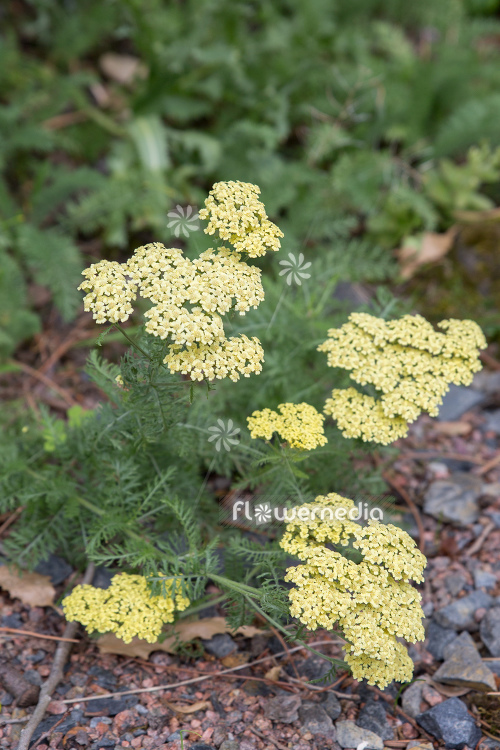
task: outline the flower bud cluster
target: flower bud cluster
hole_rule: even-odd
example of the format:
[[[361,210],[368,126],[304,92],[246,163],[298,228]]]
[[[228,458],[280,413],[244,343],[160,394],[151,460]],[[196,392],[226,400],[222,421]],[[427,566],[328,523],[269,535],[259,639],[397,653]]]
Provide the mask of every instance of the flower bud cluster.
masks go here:
[[[364,679],[383,688],[393,680],[404,682],[412,680],[413,663],[400,639],[412,642],[424,639],[420,595],[408,581],[412,579],[420,583],[426,560],[409,535],[397,527],[371,520],[366,527],[348,519],[350,510],[356,508],[351,500],[332,493],[303,506],[308,509],[307,521],[297,520],[288,523],[280,544],[285,551],[299,558],[303,564],[288,569],[285,580],[295,584],[289,595],[291,602],[291,614],[310,629],[325,628],[329,630],[338,622],[346,638],[345,658],[357,680]],[[359,552],[360,562],[348,559],[337,550],[343,546]],[[312,510],[318,504],[326,509],[318,518]],[[325,512],[331,510],[329,518]]]
[[[335,418],[345,437],[359,437],[385,444],[407,434],[409,423],[415,421],[421,412],[425,411],[435,417],[450,383],[468,385],[472,380],[474,373],[480,370],[479,350],[487,345],[480,327],[473,321],[445,320],[438,323],[439,332],[421,315],[407,315],[398,320],[386,321],[365,313],[353,313],[341,328],[328,330],[328,339],[317,348],[327,354],[329,366],[349,370],[351,379],[362,386],[371,385],[383,395],[378,399],[361,393],[354,388],[333,390],[332,397],[326,401],[325,412]]]
[[[164,624],[173,622],[175,610],[181,611],[189,607],[190,601],[179,592],[174,593],[172,579],[165,579],[166,596],[151,596],[145,578],[139,575],[131,575],[123,573],[114,576],[108,589],[97,588],[91,585],[78,585],[63,601],[64,614],[67,620],[80,622],[90,632],[104,633],[111,632],[128,644],[136,636],[154,644],[161,633]]]
[[[252,438],[261,438],[270,440],[275,432],[292,447],[301,450],[312,450],[327,443],[323,428],[324,417],[312,406],[306,403],[295,404],[291,403],[285,403],[278,406],[280,414],[268,408],[253,412],[251,416],[247,418],[248,427]]]
[[[139,295],[154,304],[145,314],[147,332],[168,341],[169,349],[164,361],[171,371],[190,375],[192,381],[228,377],[235,381],[242,375],[246,377],[261,371],[264,353],[258,339],[245,336],[226,338],[222,316],[233,310],[241,315],[260,304],[264,298],[260,269],[243,261],[241,252],[253,258],[262,255],[269,249],[279,250],[281,231],[268,220],[262,203],[257,198],[259,187],[241,182],[216,183],[206,203],[207,208],[199,213],[206,218],[212,217],[207,231],[213,234],[216,229],[221,237],[233,243],[234,249],[223,248],[206,250],[196,260],[189,260],[179,248],[167,248],[159,243],[151,243],[137,249],[127,263],[100,261],[84,271],[85,280],[78,288],[85,291],[84,308],[92,313],[97,322],[125,322],[133,311],[132,303]]]

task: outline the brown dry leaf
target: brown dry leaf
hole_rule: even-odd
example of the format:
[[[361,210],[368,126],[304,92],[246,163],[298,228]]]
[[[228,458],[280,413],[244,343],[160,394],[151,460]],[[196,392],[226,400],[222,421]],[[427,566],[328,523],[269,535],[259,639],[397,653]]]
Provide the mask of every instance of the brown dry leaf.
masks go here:
[[[207,709],[212,710],[212,704],[208,701],[201,701],[185,706],[178,704],[171,703],[165,700],[161,702],[164,704],[164,705],[177,713],[184,714],[190,714],[195,713],[198,711],[205,710]]]
[[[97,641],[101,653],[109,653],[140,657],[147,660],[151,651],[164,651],[168,653],[175,653],[177,642],[189,642],[197,638],[210,639],[215,635],[231,631],[224,617],[213,617],[196,620],[181,620],[168,630],[173,635],[168,635],[162,643],[151,644],[144,640],[136,637],[128,645],[112,633],[108,633],[100,637]],[[242,626],[235,632],[246,637],[251,637],[260,631],[252,626]]]
[[[452,226],[447,232],[442,234],[430,232],[426,232],[419,237],[409,237],[403,246],[396,251],[397,256],[401,267],[401,275],[403,279],[408,279],[414,276],[415,274],[422,265],[438,261],[445,256],[452,246],[456,234],[458,230],[458,226]]]
[[[28,572],[22,571],[14,566],[1,565],[0,568],[0,587],[8,591],[11,597],[19,599],[25,604],[32,606],[49,606],[53,604],[56,592],[50,581],[50,577],[33,572]]]
[[[434,430],[443,434],[450,436],[464,436],[469,434],[472,430],[472,425],[464,421],[448,421],[438,422],[436,421],[433,425]]]
[[[272,681],[278,681],[280,677],[281,671],[281,667],[279,666],[273,666],[269,671],[265,673],[265,678]]]
[[[431,686],[437,691],[441,694],[447,697],[457,697],[462,696],[466,694],[471,691],[471,688],[466,688],[455,686],[447,685],[434,681],[431,677],[428,681]]]
[[[490,221],[500,221],[500,206],[492,209],[481,211],[457,211],[453,214],[456,219],[464,223],[476,223],[480,222],[482,223]]]
[[[249,661],[249,655],[245,653],[240,652],[238,653],[234,653],[220,659],[221,663],[224,667],[231,668],[243,665]]]
[[[128,55],[121,55],[113,53],[106,53],[100,57],[99,62],[100,69],[109,78],[120,84],[125,85],[131,84],[136,77],[144,78],[147,76],[147,68],[138,58]]]

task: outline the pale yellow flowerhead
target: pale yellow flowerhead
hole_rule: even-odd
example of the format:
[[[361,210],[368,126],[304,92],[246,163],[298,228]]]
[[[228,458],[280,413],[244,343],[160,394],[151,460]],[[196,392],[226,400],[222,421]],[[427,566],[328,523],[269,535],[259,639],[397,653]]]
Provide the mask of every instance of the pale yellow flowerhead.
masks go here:
[[[63,608],[67,621],[79,621],[90,632],[104,633],[111,632],[128,644],[136,636],[154,644],[161,633],[164,624],[173,622],[175,610],[181,611],[187,608],[191,602],[176,587],[175,592],[172,579],[165,579],[166,596],[151,596],[144,576],[123,574],[113,576],[109,589],[103,589],[88,585],[78,585],[63,601]]]
[[[252,438],[262,438],[269,441],[275,431],[278,435],[292,447],[301,450],[312,450],[327,443],[323,428],[324,417],[312,406],[306,403],[295,404],[291,403],[285,403],[278,406],[279,413],[268,409],[253,412],[251,416],[247,418],[248,427]]]
[[[338,623],[346,638],[345,657],[356,679],[364,679],[383,688],[393,680],[402,682],[411,680],[414,665],[398,638],[411,642],[424,639],[420,595],[410,584],[409,580],[422,581],[426,560],[409,535],[394,525],[371,521],[364,527],[348,518],[355,506],[351,500],[332,493],[300,507],[308,509],[304,520],[294,520],[288,523],[280,544],[285,551],[299,558],[303,564],[288,569],[285,579],[296,584],[290,592],[291,614],[312,630],[319,628],[331,629]],[[338,549],[349,546],[359,553],[360,560],[347,559]],[[300,518],[300,508],[295,517]]]
[[[407,315],[398,320],[387,322],[366,313],[353,313],[341,328],[328,330],[328,339],[317,348],[326,353],[328,364],[349,371],[351,379],[360,385],[374,387],[380,394],[379,398],[361,393],[354,388],[334,389],[325,406],[325,413],[331,414],[346,437],[359,437],[385,444],[407,434],[409,424],[423,412],[436,416],[444,394],[448,391],[450,383],[467,385],[471,383],[474,373],[481,369],[479,350],[487,345],[480,327],[472,321],[449,320],[441,321],[437,326],[445,332],[435,331],[432,325],[419,315]]]

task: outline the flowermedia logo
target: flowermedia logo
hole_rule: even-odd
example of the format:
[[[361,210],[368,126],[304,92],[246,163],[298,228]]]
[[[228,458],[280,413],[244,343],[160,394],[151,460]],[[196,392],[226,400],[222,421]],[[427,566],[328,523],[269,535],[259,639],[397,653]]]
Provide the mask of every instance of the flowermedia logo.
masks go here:
[[[255,501],[239,499],[233,501],[229,506],[225,506],[225,517],[220,520],[225,524],[237,523],[241,520],[247,521],[259,526],[270,523],[279,525],[296,520],[303,522],[318,520],[318,521],[335,523],[337,521],[357,521],[366,522],[370,520],[383,521],[384,513],[382,508],[365,501],[360,501],[352,508],[333,508],[312,503],[305,507],[302,505],[295,507],[289,503],[274,503],[270,500],[263,502],[259,498]]]
[[[178,237],[182,234],[183,236],[188,237],[190,233],[199,230],[199,216],[194,207],[189,205],[185,208],[179,205],[177,205],[175,210],[168,212],[168,216],[171,220],[168,222],[167,227],[172,229],[176,237]]]
[[[289,286],[294,282],[300,286],[303,280],[310,278],[311,274],[305,271],[311,266],[311,262],[304,263],[304,256],[301,252],[298,257],[292,253],[288,253],[289,260],[282,260],[278,263],[283,267],[279,274],[281,276],[286,275],[286,280]]]
[[[208,431],[213,433],[208,439],[209,443],[215,441],[215,448],[219,453],[223,447],[226,451],[230,451],[232,446],[239,444],[240,440],[239,433],[240,433],[240,429],[234,426],[233,420],[229,419],[225,423],[222,419],[218,419],[216,426],[208,427]]]

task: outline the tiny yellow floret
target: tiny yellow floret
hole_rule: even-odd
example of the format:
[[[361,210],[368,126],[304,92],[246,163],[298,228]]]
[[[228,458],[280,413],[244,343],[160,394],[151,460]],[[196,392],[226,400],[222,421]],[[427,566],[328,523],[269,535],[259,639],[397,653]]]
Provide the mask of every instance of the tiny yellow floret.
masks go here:
[[[398,320],[387,322],[366,313],[353,313],[341,328],[328,330],[328,338],[317,350],[327,353],[328,366],[349,370],[351,379],[362,386],[372,386],[381,394],[379,399],[361,393],[354,388],[334,389],[331,398],[326,401],[324,412],[336,420],[345,437],[355,437],[387,444],[407,434],[409,425],[424,411],[435,417],[450,383],[466,385],[471,384],[474,373],[480,370],[479,350],[486,347],[486,340],[479,326],[474,321],[444,320],[437,324],[443,332],[435,330],[429,322],[419,315],[407,315]]]
[[[291,403],[285,403],[278,406],[279,414],[269,409],[253,412],[251,416],[247,418],[248,427],[252,438],[262,438],[269,441],[275,431],[278,435],[292,447],[301,450],[312,450],[327,443],[323,427],[324,418],[313,406],[306,403],[295,404]]]
[[[333,493],[315,498],[313,503],[303,505],[307,521],[295,520],[288,523],[280,545],[286,551],[304,563],[288,569],[285,580],[296,584],[290,592],[291,614],[312,630],[319,628],[331,629],[338,622],[346,638],[345,657],[355,678],[383,688],[392,681],[404,682],[412,680],[413,663],[405,648],[398,639],[414,642],[424,639],[423,614],[420,604],[421,596],[408,581],[422,582],[426,559],[406,532],[393,525],[371,520],[364,527],[349,518],[349,513],[356,510],[353,501]],[[336,548],[349,546],[359,551],[362,560],[355,562],[346,558]],[[298,508],[295,519],[301,515]]]
[[[79,621],[90,632],[104,633],[111,632],[126,643],[130,643],[135,636],[143,639],[150,643],[155,643],[161,633],[164,624],[173,622],[175,610],[181,611],[187,608],[191,602],[178,590],[174,590],[172,579],[165,579],[165,596],[150,596],[146,578],[139,575],[131,575],[122,573],[114,576],[108,589],[97,588],[91,585],[78,585],[63,601],[63,609],[67,621]]]

